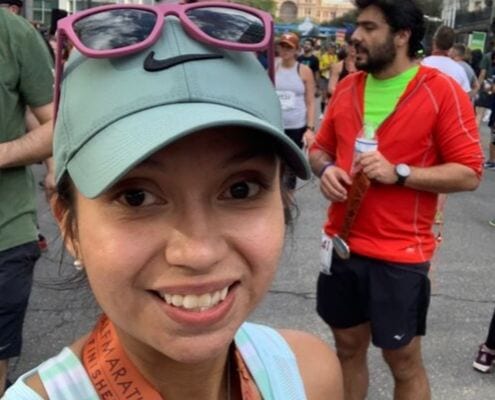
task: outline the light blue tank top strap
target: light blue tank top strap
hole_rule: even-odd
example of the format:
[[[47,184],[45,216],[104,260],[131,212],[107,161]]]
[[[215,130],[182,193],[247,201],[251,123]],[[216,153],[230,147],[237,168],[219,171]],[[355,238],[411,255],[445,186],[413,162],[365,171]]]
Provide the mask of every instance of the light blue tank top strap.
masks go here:
[[[295,356],[284,338],[275,330],[266,326],[250,323],[244,323],[237,332],[235,338],[235,342],[264,400],[303,400],[307,399]]]
[[[39,368],[38,372],[48,394],[50,398],[56,399],[73,400],[98,400],[99,398],[81,362],[69,348],[64,348],[61,353],[57,356],[44,362]]]
[[[41,400],[43,399],[25,384],[25,380],[34,373],[38,373],[48,395],[50,399],[57,400],[100,400],[81,362],[69,348],[64,348],[58,355],[46,361],[36,368],[21,376],[9,390],[5,394],[2,400]]]
[[[307,398],[294,354],[283,337],[272,328],[252,323],[244,323],[236,333],[235,342],[264,400],[303,400]],[[64,348],[58,355],[46,361],[37,368],[30,371],[21,376],[5,394],[2,400],[44,400],[25,384],[25,380],[34,373],[38,373],[51,400],[98,400],[98,396],[81,362],[69,348]]]

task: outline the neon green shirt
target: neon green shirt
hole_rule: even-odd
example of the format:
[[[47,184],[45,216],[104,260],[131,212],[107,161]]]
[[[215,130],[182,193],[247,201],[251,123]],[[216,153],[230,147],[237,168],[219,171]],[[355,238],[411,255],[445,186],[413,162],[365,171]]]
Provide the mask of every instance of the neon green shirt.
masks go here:
[[[416,76],[420,66],[415,66],[392,78],[382,80],[376,79],[370,74],[367,75],[364,100],[364,120],[366,126],[372,127],[376,130],[387,117],[392,113],[410,81]]]
[[[26,106],[37,107],[49,104],[52,100],[53,75],[51,70],[52,64],[47,48],[40,35],[28,21],[2,8],[0,12],[0,143],[14,140],[25,134],[26,129],[24,121]],[[37,236],[35,212],[36,208],[34,182],[29,166],[0,169],[0,251],[35,240]]]

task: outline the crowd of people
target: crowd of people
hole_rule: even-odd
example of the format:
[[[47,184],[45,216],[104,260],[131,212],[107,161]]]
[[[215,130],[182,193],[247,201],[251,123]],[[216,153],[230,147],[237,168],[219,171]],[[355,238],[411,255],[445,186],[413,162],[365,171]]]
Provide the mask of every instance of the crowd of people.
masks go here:
[[[301,39],[297,33],[291,32],[283,33],[277,40],[277,54],[281,59],[284,46],[293,48],[293,57],[296,62],[307,67],[311,70],[315,88],[314,93],[314,97],[318,99],[319,104],[316,104],[323,115],[337,82],[345,77],[348,73],[357,71],[354,62],[353,47],[348,41],[338,42],[328,38],[324,39],[312,37],[306,37]]]
[[[272,54],[273,22],[268,13],[235,3],[196,2],[132,7],[120,4],[93,8],[60,20],[54,61],[39,32],[19,14],[19,0],[0,0],[0,389],[2,400],[69,400],[113,398],[235,400],[366,399],[369,383],[367,355],[371,343],[379,349],[392,374],[395,400],[430,400],[430,387],[421,352],[430,299],[430,264],[438,242],[432,229],[443,209],[442,195],[477,189],[484,169],[495,170],[495,118],[494,50],[479,58],[456,40],[453,29],[441,26],[435,34],[432,54],[423,59],[424,14],[415,1],[355,0],[358,13],[355,30],[346,44],[326,43],[316,53],[314,40],[288,32],[277,38],[276,55]],[[11,384],[8,380],[8,360],[21,354],[23,324],[33,280],[33,270],[40,253],[34,185],[30,164],[47,162],[45,188],[66,249],[74,261],[74,274],[86,278],[102,313],[93,330]],[[308,180],[312,174],[319,179],[321,194],[329,203],[321,240],[316,312],[332,331],[336,350],[311,333],[276,329],[246,321],[268,291],[277,270],[287,228],[292,225],[298,179]],[[481,372],[490,372],[495,364],[495,311],[485,340],[480,346],[472,367]],[[488,124],[492,133],[488,159],[484,158],[479,131],[486,108],[492,112]],[[323,118],[318,121],[316,99],[320,99]],[[263,65],[253,54],[266,54]]]

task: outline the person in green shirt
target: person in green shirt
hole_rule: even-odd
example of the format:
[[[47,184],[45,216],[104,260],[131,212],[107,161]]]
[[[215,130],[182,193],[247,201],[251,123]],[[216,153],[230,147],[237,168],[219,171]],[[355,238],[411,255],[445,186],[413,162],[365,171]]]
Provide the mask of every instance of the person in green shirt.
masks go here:
[[[51,155],[52,137],[52,88],[53,84],[52,63],[47,48],[38,32],[23,18],[13,13],[4,5],[0,9],[0,202],[0,291],[1,295],[0,300],[0,397],[4,390],[7,375],[8,359],[19,356],[22,344],[22,326],[31,288],[34,264],[41,254],[37,245],[36,204],[33,176],[28,165],[47,159]],[[41,124],[36,129],[26,132],[25,115],[28,106]]]

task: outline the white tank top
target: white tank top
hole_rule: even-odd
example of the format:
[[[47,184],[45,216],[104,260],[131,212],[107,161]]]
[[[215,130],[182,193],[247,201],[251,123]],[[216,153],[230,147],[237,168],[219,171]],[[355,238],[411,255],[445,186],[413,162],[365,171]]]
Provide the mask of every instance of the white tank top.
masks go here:
[[[295,63],[293,67],[289,68],[285,68],[279,63],[276,64],[275,80],[276,90],[281,104],[284,129],[298,129],[306,126],[306,115],[307,111],[305,101],[305,85],[299,74],[297,69],[298,63]]]

